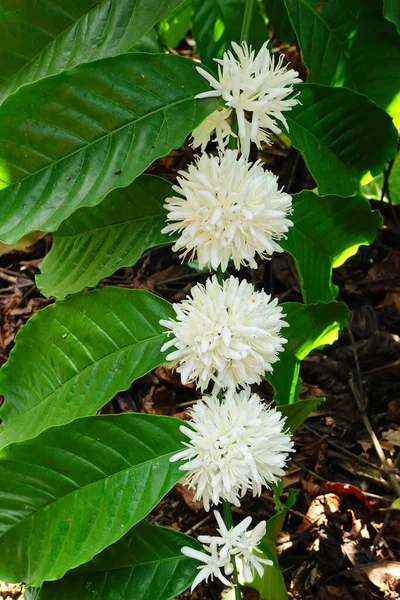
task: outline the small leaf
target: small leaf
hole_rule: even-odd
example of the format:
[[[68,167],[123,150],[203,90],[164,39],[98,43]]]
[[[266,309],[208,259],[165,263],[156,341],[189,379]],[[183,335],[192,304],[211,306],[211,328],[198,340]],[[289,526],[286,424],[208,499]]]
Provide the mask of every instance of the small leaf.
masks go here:
[[[93,558],[91,562],[69,572],[60,581],[44,583],[40,589],[26,589],[25,600],[70,600],[74,598],[81,600],[109,600],[113,598],[122,598],[136,600],[170,600],[188,588],[193,581],[197,571],[198,561],[186,557],[181,552],[182,546],[188,546],[201,551],[201,546],[192,538],[176,531],[167,528],[152,526],[142,520],[118,541]]]
[[[78,419],[66,425],[49,429],[33,439],[8,446],[0,452],[0,475],[2,483],[0,491],[0,579],[13,582],[22,580],[33,586],[40,586],[44,580],[59,579],[70,569],[88,561],[122,536],[148,513],[182,476],[178,466],[168,459],[181,448],[180,422],[177,418],[139,414],[126,413],[121,415],[111,415]]]
[[[400,42],[394,25],[383,18],[381,2],[366,2],[362,0],[352,0],[348,3],[341,0],[331,0],[317,4],[312,0],[285,0],[291,22],[298,38],[304,60],[309,72],[308,82],[350,88],[367,96],[383,109],[388,111],[390,115],[400,117],[399,104],[400,72],[398,65],[400,61]],[[399,5],[397,1],[397,14]]]
[[[285,114],[289,127],[287,134],[295,147],[300,150],[309,169],[318,186],[319,194],[335,194],[345,197],[350,196],[359,190],[359,183],[364,173],[368,171],[375,173],[382,171],[385,163],[397,154],[398,133],[391,119],[385,112],[364,96],[349,89],[337,88],[314,84],[299,84],[295,86],[300,103]]]
[[[168,154],[171,148],[180,146],[189,132],[222,103],[217,99],[194,100],[195,95],[209,89],[207,82],[197,73],[195,62],[178,56],[153,54],[130,53],[85,64],[20,89],[0,107],[0,129],[1,133],[0,174],[4,189],[0,189],[0,203],[3,208],[0,219],[0,240],[11,244],[33,230],[53,231],[75,210],[83,206],[96,206],[113,189],[127,186],[157,158]]]
[[[119,391],[129,388],[132,382],[163,362],[164,357],[160,350],[167,338],[158,320],[171,317],[173,311],[167,302],[146,291],[107,287],[88,293],[82,293],[51,305],[35,314],[18,333],[15,346],[0,373],[0,392],[5,398],[0,414],[4,427],[0,434],[0,447],[12,442],[33,437],[48,427],[69,422],[78,417],[94,414]]]
[[[284,350],[280,355],[280,360],[274,364],[274,370],[272,374],[267,373],[266,378],[273,385],[275,392],[274,399],[278,406],[293,404],[299,400],[298,395],[300,391],[299,380],[300,361],[304,358],[314,349],[332,343],[337,339],[340,329],[344,327],[349,316],[349,311],[344,303],[336,302],[322,303],[310,305],[304,305],[297,303],[283,303],[284,320],[290,325],[282,331],[284,336],[288,341],[284,346]]]
[[[5,5],[0,10],[0,37],[2,44],[0,51],[0,60],[2,67],[2,74],[0,86],[0,103],[9,95],[22,86],[59,73],[82,63],[116,55],[126,52],[158,21],[165,18],[174,7],[179,5],[180,0],[81,0],[77,2],[68,2],[65,6],[54,0],[34,3],[30,0],[12,0],[12,10]]]
[[[307,189],[293,196],[293,214],[291,218],[294,224],[289,230],[286,240],[281,240],[281,246],[294,257],[304,301],[309,304],[321,301],[331,301],[337,296],[338,288],[332,281],[332,269],[339,266],[356,253],[360,245],[368,245],[373,241],[382,224],[382,218],[379,211],[371,211],[369,203],[361,194],[344,199],[334,196],[320,197]]]
[[[171,12],[167,18],[160,22],[157,28],[160,37],[163,43],[171,48],[175,48],[186,35],[191,28],[192,18],[192,0],[185,0]]]
[[[395,160],[389,176],[389,188],[392,205],[400,205],[400,154],[398,154]],[[384,182],[384,176],[382,172],[362,187],[363,193],[367,196],[374,199],[379,200],[381,199]]]
[[[147,248],[169,243],[177,238],[160,233],[166,222],[166,211],[163,207],[165,199],[171,192],[171,184],[163,179],[149,175],[142,175],[126,188],[113,190],[98,207],[80,209],[63,222],[60,228],[53,236],[53,244],[50,252],[40,266],[41,273],[36,279],[38,287],[44,295],[61,297],[78,292],[87,286],[95,287],[101,278],[110,276],[119,268],[134,265]]]
[[[400,498],[396,498],[392,503],[391,508],[396,510],[400,510]]]
[[[246,6],[246,0],[193,0],[193,36],[203,63],[213,69],[217,68],[213,58],[221,58],[225,51],[231,49],[231,42],[240,42],[242,27]],[[250,30],[251,36],[248,41],[257,51],[268,38],[268,32],[264,19],[259,10],[258,3],[252,3],[253,12]]]
[[[317,397],[319,398],[314,398],[302,400],[298,400],[293,404],[283,405],[278,408],[286,418],[285,425],[289,429],[292,434],[301,426],[311,413],[316,411],[320,404],[325,401],[325,397]]]

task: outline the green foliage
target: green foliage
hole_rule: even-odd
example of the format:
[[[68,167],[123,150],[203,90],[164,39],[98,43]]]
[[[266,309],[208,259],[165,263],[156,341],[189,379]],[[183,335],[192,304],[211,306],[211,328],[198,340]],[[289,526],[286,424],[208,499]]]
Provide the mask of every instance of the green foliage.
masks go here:
[[[0,191],[0,202],[4,207],[0,220],[0,239],[6,243],[14,243],[22,236],[34,230],[53,231],[75,210],[82,206],[95,206],[113,189],[130,184],[152,161],[182,144],[187,134],[218,106],[217,100],[195,101],[194,96],[207,88],[205,80],[196,72],[195,63],[177,56],[132,53],[86,64],[21,89],[0,107],[0,128],[2,132],[2,148],[0,163],[4,170],[1,177],[8,185]],[[25,145],[17,145],[22,136]]]
[[[400,205],[400,154],[398,154],[393,164],[390,174],[388,178],[390,198],[393,205]],[[363,193],[371,198],[378,200],[381,200],[383,191],[384,181],[384,175],[382,172],[362,187]],[[387,199],[387,189],[384,197]]]
[[[289,17],[284,2],[281,0],[263,0],[263,4],[265,8],[269,26],[273,28],[273,29],[280,39],[282,41],[292,44],[292,45],[296,44],[296,35],[290,22]]]
[[[397,31],[400,35],[400,6],[397,0],[383,0],[383,14],[386,19],[392,22],[396,25]]]
[[[241,39],[242,27],[246,4],[246,0],[193,0],[193,35],[197,43],[197,47],[203,63],[216,71],[216,65],[213,59],[222,57],[224,51],[231,49],[231,41],[239,43]],[[265,22],[256,2],[255,9],[251,16],[252,20],[250,29],[251,35],[248,41],[254,48],[259,49],[268,38],[268,34]]]
[[[159,351],[166,338],[158,321],[162,318],[170,318],[172,310],[167,302],[143,290],[132,290],[108,287],[76,295],[45,308],[34,316],[17,336],[15,346],[8,361],[0,373],[0,392],[6,398],[0,412],[4,427],[0,435],[0,447],[12,442],[32,437],[50,426],[63,424],[80,417],[94,414],[119,391],[129,388],[132,382],[163,362],[165,356]]]
[[[362,0],[330,0],[319,4],[311,0],[285,0],[293,28],[296,32],[306,65],[309,71],[308,82],[349,88],[366,95],[379,106],[388,111],[391,116],[400,118],[400,71],[398,67],[400,60],[400,44],[395,26],[383,18],[381,1],[369,2]]]
[[[30,588],[25,593],[25,600],[70,600],[74,598],[81,600],[108,600],[120,597],[135,600],[171,600],[191,585],[197,570],[197,561],[185,557],[181,552],[181,546],[189,546],[201,551],[201,547],[193,538],[172,530],[150,525],[142,520],[118,541],[95,557],[88,563],[73,571],[68,572],[60,581],[45,583],[40,589]]]
[[[256,553],[262,557],[273,561],[273,566],[265,566],[263,577],[259,577],[257,573],[252,583],[243,582],[248,586],[258,591],[262,600],[287,600],[288,597],[282,573],[279,568],[278,558],[276,550],[276,540],[282,529],[288,509],[294,504],[296,496],[296,491],[290,488],[288,498],[285,504],[281,504],[279,497],[283,486],[279,486],[279,490],[276,490],[275,499],[277,502],[277,513],[267,521],[266,528],[266,534],[258,547],[262,554]]]
[[[157,28],[161,41],[167,46],[173,48],[178,45],[188,32],[191,27],[192,15],[192,0],[185,0],[171,12],[167,18],[160,22]]]
[[[298,84],[296,88],[299,93],[300,103],[285,115],[289,125],[288,134],[293,145],[300,150],[309,169],[317,184],[320,194],[334,194],[346,197],[358,192],[360,179],[368,171],[376,173],[382,170],[385,163],[396,155],[397,150],[398,134],[389,116],[364,96],[348,89],[332,88],[324,85],[310,84]]]
[[[305,422],[309,415],[317,410],[321,403],[325,401],[325,397],[319,397],[303,400],[295,399],[295,403],[291,404],[281,405],[279,408],[280,412],[287,418],[285,424],[289,429],[292,434]]]
[[[314,349],[332,343],[337,339],[339,331],[344,327],[349,316],[347,306],[339,302],[323,303],[304,305],[297,303],[283,303],[285,321],[290,325],[283,331],[283,335],[288,341],[284,347],[284,351],[280,355],[280,360],[274,364],[273,374],[266,374],[267,380],[273,385],[275,392],[274,400],[279,406],[293,404],[299,400],[300,384],[299,378],[300,362],[305,357]],[[295,428],[299,425],[297,420]],[[310,412],[315,408],[310,407]]]
[[[368,201],[363,196],[359,195],[344,199],[334,196],[320,197],[307,190],[293,196],[293,212],[292,219],[294,226],[290,228],[287,238],[281,242],[282,247],[294,257],[304,300],[308,305],[319,301],[328,302],[337,297],[338,287],[332,283],[332,269],[339,266],[356,253],[360,245],[371,244],[383,222],[379,211],[371,211]]]
[[[64,2],[53,0],[42,2],[32,2],[32,0],[13,0],[13,2],[5,2],[0,9],[0,60],[2,67],[2,74],[0,80],[0,103],[13,92],[22,86],[59,73],[82,63],[112,56],[126,52],[158,21],[166,17],[172,9],[180,4],[181,0],[79,0],[79,2]]]
[[[180,421],[174,418],[128,413],[121,415],[111,415],[78,419],[64,426],[49,429],[33,439],[8,446],[0,452],[0,471],[2,483],[0,494],[0,578],[4,581],[24,581],[33,586],[40,586],[44,580],[60,579],[68,570],[88,561],[105,548],[119,539],[148,513],[181,476],[178,466],[168,460],[181,447]]]
[[[171,185],[163,179],[148,175],[144,175],[135,180],[129,187],[114,190],[97,207],[80,209],[64,222],[54,236],[52,249],[41,265],[41,274],[37,278],[37,285],[46,296],[64,297],[69,294],[77,292],[88,286],[95,287],[100,279],[109,276],[119,268],[134,265],[147,248],[171,242],[175,237],[160,233],[165,224],[166,214],[163,204],[166,197],[171,194]]]

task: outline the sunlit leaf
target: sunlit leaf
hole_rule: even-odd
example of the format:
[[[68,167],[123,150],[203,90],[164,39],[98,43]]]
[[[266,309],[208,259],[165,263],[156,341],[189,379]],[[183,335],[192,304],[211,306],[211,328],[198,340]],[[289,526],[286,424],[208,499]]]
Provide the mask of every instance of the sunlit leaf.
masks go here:
[[[181,477],[178,464],[170,462],[170,458],[181,446],[180,420],[176,418],[141,414],[126,413],[119,415],[111,415],[78,419],[66,425],[49,429],[36,438],[8,446],[0,452],[0,474],[2,483],[0,491],[0,579],[7,582],[24,581],[33,586],[40,586],[44,580],[60,579],[66,571],[90,560],[97,554],[119,539],[146,515]]]
[[[17,335],[15,346],[0,373],[0,392],[6,399],[0,410],[0,417],[3,421],[3,429],[0,433],[0,447],[12,442],[33,437],[48,427],[69,422],[78,417],[94,414],[119,391],[129,388],[132,382],[163,362],[164,357],[160,349],[166,338],[158,320],[171,317],[172,309],[167,302],[146,291],[109,287],[75,295],[49,306],[35,314]]]

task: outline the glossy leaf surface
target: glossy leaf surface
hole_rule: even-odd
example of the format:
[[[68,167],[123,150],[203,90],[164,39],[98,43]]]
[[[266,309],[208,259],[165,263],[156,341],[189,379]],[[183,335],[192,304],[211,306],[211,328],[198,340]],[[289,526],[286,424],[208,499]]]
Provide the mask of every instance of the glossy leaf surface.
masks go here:
[[[197,572],[198,561],[185,557],[181,552],[182,546],[190,546],[201,551],[201,546],[193,538],[173,530],[154,526],[142,521],[135,526],[120,540],[94,557],[92,561],[67,574],[59,581],[46,583],[39,589],[28,589],[25,593],[25,600],[70,600],[75,597],[81,600],[116,600],[120,598],[127,600],[171,600],[190,586]]]
[[[187,134],[219,105],[218,99],[195,100],[194,95],[209,88],[206,82],[197,72],[193,61],[172,55],[131,53],[82,65],[21,89],[0,107],[0,177],[5,187],[0,192],[0,240],[12,244],[31,230],[55,231],[60,223],[79,207],[97,205],[111,190],[128,185],[154,160],[182,144]]]
[[[164,18],[183,0],[83,0],[66,2],[61,0],[50,0],[39,2],[31,0],[8,0],[0,6],[0,62],[2,66],[0,78],[0,103],[9,95],[20,87],[71,68],[82,63],[116,55],[126,52],[158,21]]]
[[[400,71],[398,67],[400,60],[400,42],[395,26],[382,16],[382,1],[366,2],[362,0],[353,0],[349,2],[341,0],[332,0],[318,4],[310,0],[285,0],[291,22],[295,30],[309,74],[308,78],[309,82],[350,88],[362,94],[366,95],[393,116],[400,116]]]
[[[24,581],[33,586],[40,586],[44,580],[60,579],[66,571],[90,560],[105,548],[115,542],[146,515],[181,477],[179,467],[168,460],[181,446],[180,420],[174,418],[140,414],[125,414],[82,418],[63,426],[49,429],[33,439],[8,446],[0,452],[0,474],[2,482],[0,493],[0,578],[5,581]]]
[[[147,248],[171,242],[174,238],[160,232],[166,223],[166,211],[163,207],[165,199],[171,192],[171,184],[160,178],[149,175],[143,175],[126,188],[114,190],[96,207],[79,209],[65,221],[54,235],[52,249],[40,266],[41,275],[37,276],[37,283],[44,295],[62,298],[69,294],[78,292],[87,286],[95,287],[101,278],[109,276],[121,267],[133,266]]]
[[[286,315],[285,320],[289,325],[283,332],[284,337],[289,341],[284,345],[284,350],[280,355],[280,360],[274,364],[274,370],[272,374],[266,374],[266,379],[274,386],[275,394],[274,399],[278,406],[292,404],[297,401],[300,390],[299,372],[300,368],[300,361],[308,355],[315,348],[333,343],[337,339],[340,329],[344,327],[349,315],[345,304],[338,302],[322,303],[307,305],[296,303],[283,303],[283,311]]]
[[[164,357],[160,349],[166,338],[158,320],[171,317],[171,307],[167,302],[146,291],[107,287],[87,293],[82,293],[47,307],[33,316],[17,335],[16,344],[0,373],[0,392],[6,399],[0,411],[0,416],[3,421],[3,430],[0,434],[0,446],[35,436],[45,428],[69,422],[78,417],[92,415],[119,391],[129,388],[132,382],[163,362]]]
[[[375,173],[382,171],[384,164],[395,156],[397,152],[398,133],[391,119],[385,112],[364,96],[348,89],[331,87],[314,84],[296,84],[296,89],[300,103],[285,114],[289,127],[288,135],[293,145],[300,150],[321,194],[336,194],[340,196],[349,196],[359,190],[359,183],[364,173],[371,171]]]
[[[287,238],[281,242],[282,247],[292,255],[295,260],[304,301],[309,304],[321,301],[328,302],[336,297],[339,288],[332,283],[332,269],[339,266],[356,253],[360,245],[369,245],[374,239],[383,222],[379,211],[371,211],[369,203],[363,196],[357,195],[346,199],[335,196],[320,197],[310,191],[306,190],[293,196],[293,212],[292,219],[294,226],[290,228]]]

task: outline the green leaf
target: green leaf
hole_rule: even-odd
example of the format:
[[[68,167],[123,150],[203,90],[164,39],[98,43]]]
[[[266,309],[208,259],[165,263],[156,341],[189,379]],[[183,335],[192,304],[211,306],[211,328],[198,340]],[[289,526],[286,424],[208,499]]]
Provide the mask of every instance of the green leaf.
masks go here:
[[[291,22],[296,33],[309,74],[308,78],[309,82],[350,88],[367,96],[382,108],[388,111],[391,116],[400,115],[400,97],[399,93],[400,85],[400,45],[395,26],[383,18],[381,2],[331,0],[319,4],[311,0],[285,0]]]
[[[171,600],[190,586],[197,572],[198,561],[185,557],[181,552],[182,546],[189,546],[201,551],[201,546],[192,538],[173,530],[154,526],[142,521],[130,530],[124,537],[95,557],[90,562],[67,574],[59,581],[46,583],[39,589],[29,589],[25,591],[25,600],[70,600],[74,598],[81,600],[115,600],[119,598],[138,600]]]
[[[363,196],[358,195],[344,199],[334,196],[319,197],[311,191],[306,190],[293,196],[293,212],[292,219],[294,226],[290,228],[287,238],[281,242],[282,247],[294,257],[304,300],[308,305],[320,301],[326,302],[334,299],[339,291],[332,281],[332,269],[339,266],[356,253],[360,245],[368,245],[373,241],[382,224],[382,218],[379,211],[371,211],[369,203]]]
[[[334,342],[338,337],[339,330],[344,327],[349,316],[347,306],[340,302],[322,303],[307,305],[296,303],[283,303],[283,311],[286,315],[285,320],[289,325],[284,331],[283,335],[289,341],[284,345],[284,350],[280,355],[280,360],[275,364],[273,373],[264,375],[273,386],[275,391],[274,399],[278,406],[292,404],[299,400],[298,395],[300,391],[299,379],[300,361],[304,358],[314,349]]]
[[[286,7],[282,0],[263,0],[269,24],[278,36],[280,40],[289,43],[293,45],[297,43],[296,35],[290,22]]]
[[[397,31],[400,35],[400,5],[397,0],[383,0],[383,14],[386,19],[392,22],[396,25]]]
[[[168,17],[159,23],[158,28],[159,35],[163,43],[171,48],[175,48],[186,35],[191,28],[192,16],[192,0],[184,0],[178,7],[174,9]]]
[[[23,581],[33,586],[40,586],[44,580],[60,579],[66,571],[90,560],[105,548],[119,539],[148,513],[182,476],[176,463],[170,463],[170,457],[181,448],[180,422],[177,418],[139,414],[126,413],[119,415],[111,415],[78,419],[66,425],[49,429],[33,439],[8,446],[0,452],[0,475],[2,483],[0,494],[0,579],[4,581]]]
[[[0,239],[6,243],[13,243],[32,230],[55,231],[60,223],[79,207],[97,205],[111,190],[128,185],[155,159],[168,153],[171,148],[180,146],[189,132],[221,104],[219,99],[194,100],[195,95],[210,88],[204,78],[197,73],[195,62],[178,56],[152,54],[131,53],[86,64],[22,88],[0,107],[0,177],[5,188],[0,191],[1,216],[0,221]]]
[[[393,205],[400,205],[400,154],[398,154],[394,162],[389,178],[389,186],[391,201]],[[362,190],[364,194],[373,199],[381,200],[384,182],[384,176],[382,172],[362,187]]]
[[[43,2],[33,2],[29,0],[6,0],[0,8],[0,60],[2,67],[2,74],[0,80],[0,103],[13,92],[22,86],[59,73],[82,63],[112,56],[126,52],[156,23],[167,16],[182,0],[81,0],[77,2],[62,2],[55,0]]]
[[[246,0],[193,0],[193,36],[203,63],[215,70],[214,58],[221,58],[224,52],[231,48],[231,42],[240,42],[243,19],[245,12]],[[252,35],[248,41],[257,51],[268,38],[268,33],[266,25],[257,3],[256,9],[253,13],[250,31]]]
[[[297,84],[295,87],[301,103],[285,114],[289,125],[288,135],[293,145],[300,150],[321,194],[335,194],[346,197],[359,190],[359,183],[364,173],[371,170],[374,174],[382,170],[384,164],[396,155],[398,135],[391,119],[385,112],[364,96],[348,89],[336,88],[314,84]]]
[[[138,52],[159,53],[163,50],[160,43],[159,38],[157,31],[155,27],[154,27],[143,36],[130,48],[129,52]]]
[[[54,234],[52,249],[41,265],[41,275],[36,276],[37,284],[44,295],[61,297],[78,292],[87,286],[95,287],[100,279],[109,276],[121,267],[134,265],[146,249],[158,245],[170,243],[174,238],[161,233],[166,221],[166,211],[163,207],[164,200],[171,192],[171,184],[163,179],[149,175],[143,175],[134,181],[128,188],[113,190],[98,207],[80,209],[63,222],[59,230]]]
[[[392,502],[391,509],[400,510],[400,498],[397,498]]]
[[[15,346],[0,373],[0,392],[5,398],[0,414],[5,427],[0,434],[0,447],[12,442],[33,437],[48,427],[69,422],[78,417],[94,414],[119,391],[129,388],[132,382],[162,363],[165,359],[160,349],[166,338],[158,320],[171,317],[173,311],[168,303],[146,291],[107,287],[76,295],[47,307],[34,315],[17,335]]]
[[[317,397],[319,398],[314,398],[302,400],[298,400],[293,404],[283,405],[278,408],[286,418],[285,426],[287,426],[292,434],[301,426],[311,413],[316,411],[320,404],[325,401],[325,397]]]

